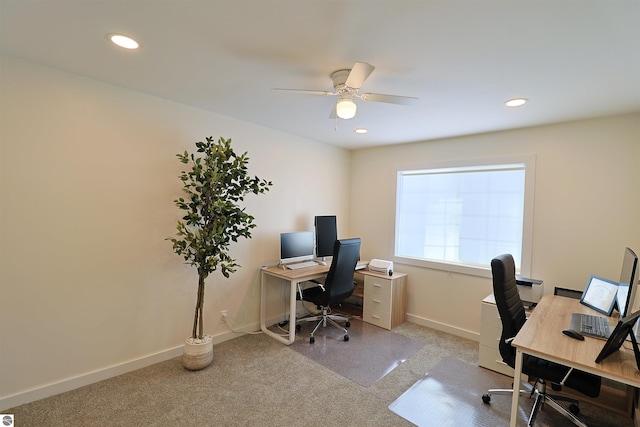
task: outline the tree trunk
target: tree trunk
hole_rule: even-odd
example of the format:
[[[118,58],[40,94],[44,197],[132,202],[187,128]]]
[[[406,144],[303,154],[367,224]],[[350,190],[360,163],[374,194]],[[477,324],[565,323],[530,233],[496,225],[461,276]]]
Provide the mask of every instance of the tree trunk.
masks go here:
[[[202,339],[204,334],[203,331],[203,313],[204,297],[205,281],[204,277],[201,273],[199,276],[197,298],[194,316],[194,320],[192,332],[192,338],[197,338]]]

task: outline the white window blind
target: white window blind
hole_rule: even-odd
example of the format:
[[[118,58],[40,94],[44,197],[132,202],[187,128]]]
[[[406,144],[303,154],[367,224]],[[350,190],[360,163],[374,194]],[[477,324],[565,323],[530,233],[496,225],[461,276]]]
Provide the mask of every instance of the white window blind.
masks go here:
[[[512,253],[519,273],[521,269],[525,231],[531,228],[525,225],[526,185],[527,164],[515,163],[399,171],[397,183],[395,257],[446,264],[443,268],[450,270],[451,265],[488,269],[492,258],[499,254]]]

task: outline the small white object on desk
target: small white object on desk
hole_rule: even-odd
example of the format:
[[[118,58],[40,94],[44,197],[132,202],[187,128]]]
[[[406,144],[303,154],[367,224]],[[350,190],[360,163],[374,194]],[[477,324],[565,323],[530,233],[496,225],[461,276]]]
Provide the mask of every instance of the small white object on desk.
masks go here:
[[[391,276],[393,275],[393,262],[384,260],[377,259],[373,259],[369,261],[368,270],[377,273],[381,274],[385,274]]]

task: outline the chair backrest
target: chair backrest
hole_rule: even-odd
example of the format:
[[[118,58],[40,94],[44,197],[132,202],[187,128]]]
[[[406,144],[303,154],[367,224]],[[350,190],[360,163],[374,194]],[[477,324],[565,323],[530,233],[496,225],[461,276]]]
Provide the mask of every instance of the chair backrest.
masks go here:
[[[333,256],[331,265],[325,280],[325,291],[328,295],[328,304],[337,303],[347,298],[353,293],[354,287],[353,277],[355,268],[360,256],[360,252],[361,238],[352,238],[348,239],[336,240],[333,249]]]
[[[515,350],[507,340],[514,337],[525,323],[526,317],[524,306],[521,300],[517,289],[515,273],[515,264],[512,255],[508,254],[504,254],[496,257],[491,262],[494,295],[502,325],[502,330],[501,339],[499,343],[499,350],[504,362],[513,368],[515,365]]]

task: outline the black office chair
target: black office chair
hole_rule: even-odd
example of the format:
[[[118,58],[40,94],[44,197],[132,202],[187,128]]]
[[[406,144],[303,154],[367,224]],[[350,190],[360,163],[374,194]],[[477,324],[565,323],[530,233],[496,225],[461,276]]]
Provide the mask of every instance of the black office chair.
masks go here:
[[[562,396],[554,396],[547,393],[545,384],[549,383],[572,388],[590,397],[597,397],[600,391],[601,383],[601,378],[597,376],[536,357],[525,354],[523,358],[522,373],[536,379],[536,384],[529,390],[520,390],[521,395],[528,394],[537,396],[527,426],[532,426],[538,411],[544,402],[577,425],[587,427],[575,415],[579,413],[578,401]],[[513,258],[509,253],[495,258],[491,261],[494,295],[502,325],[502,332],[499,344],[499,351],[504,362],[511,367],[515,368],[515,361],[516,349],[511,346],[511,342],[526,321],[525,309],[518,293],[515,276],[515,264]],[[512,395],[513,389],[492,389],[482,396],[483,402],[489,404],[492,394],[503,394]],[[557,400],[571,401],[570,412],[558,404]]]
[[[335,320],[346,321],[346,327],[351,326],[347,317],[330,314],[330,305],[340,303],[353,294],[354,286],[353,275],[360,253],[361,238],[335,240],[333,251],[333,256],[331,265],[326,277],[324,284],[303,290],[301,296],[302,300],[316,304],[317,308],[322,310],[321,314],[301,319],[299,321],[318,321],[311,333],[310,338],[311,345],[315,342],[314,334],[321,325],[325,327],[328,322],[344,332],[344,341],[349,341],[348,330],[339,325]]]

